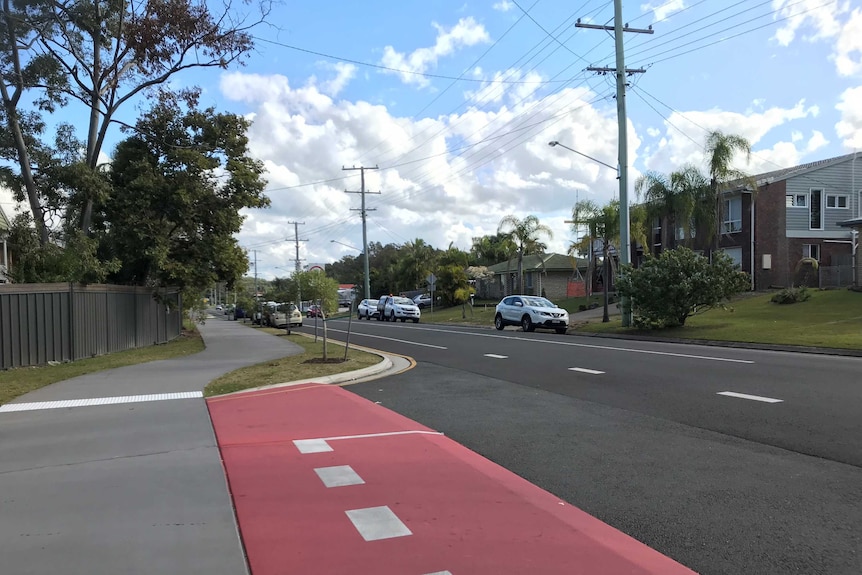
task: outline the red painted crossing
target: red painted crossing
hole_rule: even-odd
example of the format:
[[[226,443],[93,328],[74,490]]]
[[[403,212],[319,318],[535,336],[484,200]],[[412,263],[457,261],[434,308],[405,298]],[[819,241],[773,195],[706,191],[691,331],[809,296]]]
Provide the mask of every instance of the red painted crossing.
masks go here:
[[[208,401],[253,575],[315,574],[420,575],[448,572],[452,575],[561,574],[692,575],[692,571],[451,440],[423,426],[338,387],[311,385],[214,398]],[[412,534],[366,541],[345,512],[387,506]],[[365,483],[327,488],[314,469],[348,465]],[[293,440],[324,439],[331,451],[302,454]],[[407,431],[424,433],[376,435]]]

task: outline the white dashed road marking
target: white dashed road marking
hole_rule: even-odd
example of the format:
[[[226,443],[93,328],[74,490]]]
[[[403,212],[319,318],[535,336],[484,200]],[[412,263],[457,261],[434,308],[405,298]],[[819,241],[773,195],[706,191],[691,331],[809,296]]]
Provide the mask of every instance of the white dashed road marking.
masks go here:
[[[584,368],[574,367],[568,370],[587,374],[596,375],[603,374],[606,372],[602,371],[595,370]]]
[[[333,449],[327,442],[338,440],[360,439],[413,434],[436,435],[443,435],[442,432],[419,430],[406,430],[408,431],[384,432],[380,433],[366,434],[309,439],[293,440],[293,442],[299,451],[304,454],[309,453],[315,453],[333,451]]]
[[[364,484],[366,482],[348,465],[335,466],[320,468],[313,469],[327,488],[347,486]]]
[[[174,400],[181,399],[194,399],[203,397],[201,390],[191,392],[185,392],[127,396],[93,398],[24,403],[13,403],[0,406],[0,412],[10,412],[68,408],[107,405]]]
[[[412,535],[411,531],[392,511],[388,506],[350,510],[345,512],[353,524],[365,541],[372,541]]]
[[[484,354],[485,357],[493,358],[498,359],[504,359],[508,358],[508,356],[495,354]]]
[[[779,403],[784,401],[779,399],[740,393],[728,391],[720,392],[716,394],[725,396],[739,398],[768,403]]]

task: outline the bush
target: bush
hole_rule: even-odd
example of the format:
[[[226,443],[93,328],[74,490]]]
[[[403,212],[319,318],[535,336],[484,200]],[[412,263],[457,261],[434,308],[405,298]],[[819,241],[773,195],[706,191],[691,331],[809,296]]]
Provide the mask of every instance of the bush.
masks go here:
[[[751,277],[737,269],[730,258],[724,253],[714,253],[713,262],[687,248],[682,247],[671,250],[664,250],[658,258],[650,257],[637,269],[627,266],[622,269],[617,289],[621,296],[628,297],[633,304],[634,326],[652,329],[684,325],[688,317],[715,307],[725,307],[726,302],[735,295],[749,289]]]
[[[791,304],[808,300],[810,297],[810,291],[804,286],[796,287],[786,288],[773,295],[770,301],[779,304]]]

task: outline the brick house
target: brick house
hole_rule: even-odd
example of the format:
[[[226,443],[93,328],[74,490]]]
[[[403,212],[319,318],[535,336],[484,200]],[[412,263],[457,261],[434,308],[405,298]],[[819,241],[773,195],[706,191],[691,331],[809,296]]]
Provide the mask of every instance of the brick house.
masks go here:
[[[752,176],[758,187],[754,193],[744,185],[724,191],[722,232],[718,247],[735,261],[743,271],[752,274],[752,289],[798,285],[805,279],[797,270],[802,258],[812,258],[818,262],[819,269],[807,278],[809,286],[844,286],[852,284],[853,231],[841,223],[862,216],[862,157],[855,153]],[[679,238],[654,227],[652,252],[657,254],[662,248],[673,247]],[[712,238],[696,230],[693,247],[708,255]]]
[[[536,254],[524,256],[523,260],[524,288],[524,295],[542,295],[554,301],[571,297],[573,284],[577,285],[579,281],[582,282],[587,270],[587,260],[572,258],[566,254]],[[506,261],[487,267],[494,275],[487,285],[487,298],[498,299],[518,291],[517,258],[513,257],[511,261]],[[577,264],[578,271],[574,270]]]

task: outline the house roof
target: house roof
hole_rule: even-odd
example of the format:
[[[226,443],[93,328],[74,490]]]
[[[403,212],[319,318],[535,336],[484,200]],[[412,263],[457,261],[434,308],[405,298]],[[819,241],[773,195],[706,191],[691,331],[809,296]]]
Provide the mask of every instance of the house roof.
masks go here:
[[[850,161],[857,157],[856,152],[844,155],[807,163],[796,166],[753,175],[752,178],[756,181],[758,186],[779,181],[798,176],[826,167],[836,165]],[[730,183],[730,189],[736,191],[746,187],[745,182],[738,180]]]
[[[552,253],[550,254],[533,254],[524,256],[522,265],[525,272],[534,271],[565,271],[570,272],[574,270],[574,263],[576,260],[579,267],[586,267],[585,260],[577,260],[569,255]],[[509,261],[504,261],[488,267],[488,270],[496,274],[506,273],[507,269],[511,272],[517,270],[517,256],[515,256]]]
[[[2,207],[0,205],[0,230],[6,231],[10,229],[11,225],[10,221],[8,217]]]
[[[838,225],[844,227],[857,228],[862,229],[862,217],[852,219],[840,222],[838,222]]]

